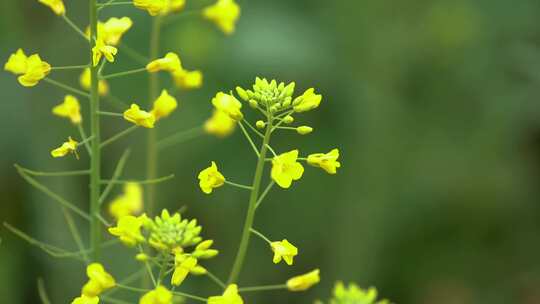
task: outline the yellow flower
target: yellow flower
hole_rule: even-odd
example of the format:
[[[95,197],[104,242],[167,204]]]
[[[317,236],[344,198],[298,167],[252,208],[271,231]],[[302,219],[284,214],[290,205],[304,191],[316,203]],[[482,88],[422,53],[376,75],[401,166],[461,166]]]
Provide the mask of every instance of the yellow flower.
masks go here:
[[[213,296],[208,298],[207,303],[208,304],[243,304],[243,301],[238,292],[238,287],[236,284],[232,284],[227,287],[222,296]]]
[[[190,272],[194,270],[197,266],[198,260],[193,257],[187,257],[183,254],[177,254],[175,258],[175,262],[176,266],[171,279],[171,285],[179,286],[185,279]]]
[[[22,49],[18,49],[15,54],[11,54],[8,60],[5,64],[4,66],[4,70],[11,72],[16,75],[24,74],[26,72],[27,68],[27,61],[28,57],[27,57]]]
[[[55,149],[51,151],[51,156],[55,158],[62,157],[68,154],[69,153],[74,153],[78,159],[77,151],[76,153],[78,142],[69,137],[67,142],[64,142],[60,147]]]
[[[88,297],[84,295],[81,295],[81,296],[74,299],[71,303],[72,304],[98,304],[99,302],[99,298],[97,297]]]
[[[124,185],[124,192],[119,196],[112,201],[109,206],[109,213],[117,220],[124,216],[129,215],[134,215],[142,211],[143,207],[143,194],[141,185],[135,182],[129,182]]]
[[[34,54],[27,58],[26,64],[27,68],[23,75],[19,76],[18,80],[20,84],[26,87],[31,87],[36,85],[37,83],[48,75],[52,67],[46,62],[41,60],[40,56],[38,54]]]
[[[90,68],[86,68],[80,76],[79,80],[81,87],[85,89],[86,90],[90,90],[91,88],[91,73]],[[98,83],[98,91],[99,95],[103,96],[107,95],[109,91],[109,87],[108,83],[104,80],[99,80]]]
[[[114,62],[115,58],[114,57],[117,53],[118,51],[116,47],[109,45],[105,44],[101,36],[96,41],[96,45],[92,48],[93,60],[93,66],[97,66],[101,60],[103,56],[107,59],[106,60],[110,62]]]
[[[154,115],[148,112],[141,110],[138,105],[134,104],[132,104],[130,108],[131,109],[126,110],[123,115],[126,120],[140,126],[147,128],[152,128],[154,127],[155,119]]]
[[[87,275],[89,280],[83,287],[82,291],[82,295],[90,298],[95,297],[99,295],[103,292],[107,290],[116,286],[115,279],[108,273],[107,273],[102,265],[98,263],[93,263],[87,266]]]
[[[231,134],[234,130],[236,126],[236,121],[230,118],[229,115],[222,111],[214,110],[212,116],[206,121],[204,125],[204,129],[206,133],[214,135],[218,137],[225,137]]]
[[[289,188],[291,185],[293,180],[298,180],[302,177],[304,170],[303,166],[297,161],[299,150],[292,150],[292,151],[284,153],[273,158],[272,162],[271,177],[280,187],[285,188]]]
[[[291,291],[304,291],[308,289],[319,282],[320,280],[320,272],[319,268],[305,274],[291,278],[286,282],[287,288]]]
[[[167,14],[181,11],[185,6],[186,0],[168,0],[166,6],[161,13],[162,14]]]
[[[273,261],[276,265],[278,263],[283,259],[289,265],[293,265],[293,258],[298,254],[298,250],[295,246],[290,243],[285,239],[284,238],[281,242],[277,241],[271,243],[271,249],[273,250],[274,254]]]
[[[163,58],[156,59],[147,64],[146,68],[148,72],[152,73],[162,71],[167,71],[172,73],[177,71],[182,70],[181,61],[178,55],[172,52],[168,52]]]
[[[41,3],[49,7],[55,14],[60,15],[64,15],[65,13],[65,8],[64,4],[62,0],[37,0]]]
[[[203,12],[204,17],[209,20],[214,22],[225,34],[232,34],[235,29],[235,25],[240,15],[240,8],[238,4],[233,0],[219,0],[214,4],[205,8]]]
[[[71,95],[66,95],[64,99],[63,103],[56,106],[52,109],[52,113],[56,115],[61,117],[65,117],[70,119],[72,123],[77,124],[81,123],[82,119],[80,111],[80,104],[77,98]]]
[[[162,286],[157,286],[154,290],[150,291],[141,297],[139,304],[172,304],[173,295],[169,290]]]
[[[139,243],[145,241],[144,237],[141,233],[141,228],[144,222],[144,217],[137,217],[128,215],[120,218],[117,223],[116,227],[112,227],[108,229],[109,233],[115,236],[119,237],[121,242],[128,246],[134,246]]]
[[[201,189],[204,193],[208,194],[212,193],[213,189],[220,187],[224,184],[225,178],[218,170],[216,163],[212,160],[211,166],[201,171],[198,176],[199,181],[199,185]]]
[[[169,95],[167,91],[163,90],[160,96],[154,101],[153,108],[150,113],[154,115],[156,121],[164,117],[168,116],[176,109],[178,104],[177,101],[173,96]]]
[[[296,98],[293,102],[294,107],[292,108],[297,112],[303,112],[311,110],[317,108],[321,102],[322,98],[322,95],[315,94],[314,90],[315,89],[311,88],[307,90],[302,95]]]
[[[243,119],[243,115],[241,111],[242,104],[233,96],[222,92],[218,92],[214,98],[212,99],[212,103],[214,107],[218,110],[223,112],[229,115],[233,119],[238,121]]]
[[[182,69],[176,71],[172,74],[175,84],[179,87],[185,89],[196,89],[201,87],[203,80],[203,76],[202,72],[198,70],[190,71]]]
[[[159,14],[165,9],[167,8],[169,0],[133,0],[133,2],[134,6],[140,9],[146,10],[151,16],[155,16]]]
[[[123,35],[131,28],[133,24],[132,20],[128,17],[116,18],[114,17],[109,19],[104,23],[98,23],[98,36],[103,40],[105,44],[109,45],[114,46],[118,45]]]
[[[326,171],[327,173],[332,174],[337,174],[337,168],[341,168],[341,163],[336,160],[339,158],[339,150],[336,148],[325,154],[321,153],[312,154],[307,157],[307,163],[315,167],[319,167]]]
[[[301,135],[306,135],[312,132],[313,130],[313,128],[308,126],[301,126],[296,128],[297,133]]]

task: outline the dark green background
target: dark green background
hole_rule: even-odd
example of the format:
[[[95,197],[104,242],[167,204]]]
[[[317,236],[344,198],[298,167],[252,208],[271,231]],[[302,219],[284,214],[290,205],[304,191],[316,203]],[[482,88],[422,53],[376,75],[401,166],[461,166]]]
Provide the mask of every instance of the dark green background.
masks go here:
[[[250,85],[256,75],[297,83],[298,92],[313,86],[325,97],[319,109],[297,116],[297,122],[315,127],[313,135],[283,134],[272,144],[283,152],[297,147],[306,153],[326,151],[339,146],[343,165],[338,175],[330,176],[319,169],[308,167],[302,180],[286,191],[274,190],[257,214],[256,227],[274,239],[287,238],[301,249],[294,267],[271,264],[271,252],[259,239],[253,239],[240,283],[244,285],[279,284],[292,275],[321,267],[322,283],[306,293],[278,292],[246,295],[246,303],[310,303],[317,298],[326,299],[335,280],[356,281],[362,286],[377,286],[383,295],[398,303],[524,303],[540,303],[540,209],[539,205],[540,133],[540,4],[537,0],[329,1],[317,0],[242,1],[242,14],[236,34],[228,38],[193,14],[164,29],[163,51],[178,51],[187,69],[201,68],[206,76],[203,90],[179,93],[180,110],[159,124],[160,137],[201,124],[211,113],[210,99],[217,91]],[[0,73],[0,152],[0,218],[43,240],[75,250],[57,205],[25,183],[15,172],[13,163],[40,170],[87,169],[87,154],[78,161],[73,158],[51,159],[48,151],[76,130],[65,120],[51,116],[51,107],[61,101],[64,93],[44,83],[31,89],[22,88],[11,74]],[[215,159],[226,176],[248,184],[256,161],[240,131],[229,138],[220,140],[207,136],[162,151],[160,174],[176,173],[176,179],[159,186],[159,204],[172,210],[187,204],[187,217],[197,217],[204,226],[204,236],[214,239],[222,254],[205,265],[223,278],[228,272],[237,247],[248,195],[239,189],[223,188],[206,197],[197,187],[196,173]],[[53,304],[67,303],[78,294],[84,279],[82,264],[53,259],[7,232],[0,230],[0,303],[37,303],[36,277],[44,277]],[[30,53],[39,52],[45,60],[57,66],[87,63],[84,41],[38,1],[0,1],[0,57],[3,63],[19,46]],[[145,131],[141,130],[104,150],[104,176],[108,176],[125,146],[133,147],[125,177],[143,178]],[[150,19],[146,13],[127,6],[108,10],[102,17],[130,15],[136,23],[123,41],[147,54]],[[129,102],[147,103],[146,74],[111,81],[114,94]],[[86,203],[88,181],[84,178],[51,178],[44,180],[48,186],[83,207]],[[106,263],[119,278],[136,268],[132,252],[119,246],[107,253]],[[205,277],[191,277],[180,289],[205,296],[219,292]],[[68,14],[80,25],[87,23],[85,1],[68,1]],[[117,118],[103,117],[105,138],[129,125]],[[108,72],[129,70],[140,66],[120,53],[116,64],[107,67]],[[78,72],[53,72],[50,77],[77,86]],[[200,7],[210,1],[187,0],[191,8]]]

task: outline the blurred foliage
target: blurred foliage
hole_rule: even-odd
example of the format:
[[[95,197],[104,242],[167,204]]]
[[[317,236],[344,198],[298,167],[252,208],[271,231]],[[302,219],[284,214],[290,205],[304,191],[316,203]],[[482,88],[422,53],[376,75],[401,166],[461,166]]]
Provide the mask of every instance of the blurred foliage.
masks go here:
[[[300,90],[313,85],[325,96],[320,110],[306,114],[315,129],[310,141],[287,135],[274,144],[283,151],[298,145],[304,152],[317,152],[340,146],[343,166],[337,176],[328,177],[319,170],[307,170],[304,178],[288,191],[273,190],[258,214],[257,225],[275,240],[285,236],[301,249],[296,267],[274,266],[267,247],[254,239],[241,282],[272,284],[317,265],[322,269],[322,283],[310,292],[297,294],[277,293],[247,295],[247,302],[310,303],[329,294],[335,280],[356,281],[361,287],[376,286],[381,295],[398,303],[521,303],[540,303],[540,242],[540,192],[540,27],[538,23],[540,4],[537,0],[421,0],[399,1],[302,0],[242,1],[243,13],[236,34],[228,38],[191,14],[165,29],[163,50],[179,51],[187,68],[201,68],[205,74],[204,90],[180,93],[181,109],[158,129],[162,137],[178,129],[198,125],[211,114],[210,99],[217,90],[230,90],[235,85],[249,85],[256,75],[296,82]],[[41,170],[82,169],[86,160],[50,160],[49,149],[66,137],[67,122],[50,116],[50,108],[62,99],[63,92],[43,84],[30,90],[21,88],[10,74],[0,72],[0,91],[2,95],[0,141],[0,184],[2,188],[0,218],[41,239],[57,244],[71,244],[57,205],[24,183],[13,168],[14,163]],[[196,186],[196,173],[214,159],[221,164],[223,172],[235,172],[234,181],[250,180],[255,158],[239,132],[227,139],[201,138],[163,151],[160,174],[176,173],[175,180],[159,186],[160,205],[172,209],[187,205],[189,215],[200,219],[205,237],[214,239],[222,254],[207,266],[222,277],[227,273],[238,244],[247,196],[236,189],[220,189],[216,195],[204,196]],[[77,293],[84,278],[79,263],[54,260],[3,230],[0,251],[0,298],[2,303],[37,303],[36,277],[42,276],[54,303],[65,303]],[[87,62],[83,42],[57,18],[35,1],[0,1],[0,59],[5,60],[18,46],[40,54],[50,62],[61,66]],[[110,174],[125,145],[135,146],[125,177],[140,178],[144,150],[138,145],[145,132],[138,132],[106,150],[103,174]],[[130,15],[136,22],[125,43],[146,53],[150,18],[143,13],[125,6],[108,10],[104,16]],[[112,81],[113,93],[126,100],[147,103],[146,75]],[[87,194],[86,178],[49,179],[46,184],[83,205]],[[119,277],[129,274],[126,259],[117,258],[126,250],[116,247],[107,254]],[[206,294],[217,292],[204,278],[190,278],[184,287]],[[86,6],[67,2],[72,18],[82,25],[86,22]],[[122,55],[109,71],[123,71],[137,65]],[[126,125],[111,118],[102,131],[109,136]],[[76,72],[54,73],[57,79],[76,85]]]

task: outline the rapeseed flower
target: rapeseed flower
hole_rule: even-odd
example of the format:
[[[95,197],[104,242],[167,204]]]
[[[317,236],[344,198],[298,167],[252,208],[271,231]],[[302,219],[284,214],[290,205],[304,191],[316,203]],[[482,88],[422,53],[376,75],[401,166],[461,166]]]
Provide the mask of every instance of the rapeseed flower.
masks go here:
[[[176,72],[183,69],[182,68],[180,57],[176,54],[172,52],[168,52],[163,58],[159,58],[154,60],[147,64],[146,68],[148,72],[152,73],[162,71],[167,71],[171,73]]]
[[[141,232],[141,228],[144,222],[144,217],[137,217],[129,215],[120,218],[117,223],[116,227],[112,227],[108,229],[109,233],[115,236],[119,237],[120,241],[124,244],[128,246],[134,246],[139,243],[143,242],[145,239]]]
[[[163,89],[160,96],[155,100],[153,104],[153,108],[150,113],[154,116],[156,121],[164,117],[168,116],[176,109],[178,105],[177,100],[173,96],[169,95],[167,91]]]
[[[81,296],[74,299],[71,303],[72,304],[98,304],[99,302],[99,298],[97,297],[88,297],[84,295],[81,295]]]
[[[41,3],[47,6],[57,15],[64,15],[65,13],[65,6],[63,2],[63,0],[37,0]]]
[[[291,291],[304,291],[308,289],[319,282],[320,280],[320,269],[316,269],[308,273],[298,276],[296,276],[290,279],[286,282],[287,288]]]
[[[275,264],[279,263],[282,259],[289,265],[293,265],[293,259],[298,253],[298,248],[293,245],[285,239],[281,241],[271,242],[271,248],[274,253],[273,261]]]
[[[69,118],[73,124],[80,124],[82,120],[80,109],[80,104],[77,98],[71,95],[66,95],[63,102],[52,109],[52,113],[57,116]]]
[[[233,0],[219,0],[214,4],[207,7],[203,10],[203,16],[207,19],[213,22],[226,34],[231,34],[234,32],[236,23],[240,15],[241,10],[239,5]]]
[[[285,188],[289,188],[291,185],[293,180],[298,180],[302,177],[304,170],[303,166],[297,161],[299,150],[293,150],[274,157],[272,161],[271,177],[280,187]]]
[[[28,58],[22,49],[18,49],[15,53],[11,54],[8,60],[5,64],[4,66],[4,70],[11,72],[16,75],[20,75],[25,73],[27,69],[27,62]]]
[[[104,41],[102,37],[98,37],[98,38],[95,45],[92,49],[93,59],[93,66],[97,66],[101,60],[102,57],[105,57],[107,61],[111,62],[111,63],[115,61],[114,55],[115,56],[116,55],[118,51],[116,47],[109,45],[107,45]]]
[[[216,163],[212,160],[211,166],[201,171],[198,176],[199,181],[199,185],[201,189],[204,193],[208,194],[212,193],[213,189],[220,187],[224,184],[225,178],[218,170]]]
[[[332,174],[337,174],[337,168],[341,168],[341,163],[336,160],[339,158],[339,149],[334,149],[329,152],[325,154],[321,153],[312,154],[307,157],[307,163],[315,167],[319,167],[326,171],[327,173]]]
[[[155,116],[151,113],[141,110],[139,106],[133,103],[130,108],[123,113],[123,117],[128,121],[140,126],[147,128],[153,128],[155,121]]]
[[[315,95],[314,88],[309,88],[311,89],[306,90],[303,94],[295,99],[292,104],[293,104],[293,108],[295,112],[303,112],[311,110],[317,108],[320,104],[322,100],[322,95],[316,94]]]
[[[112,17],[103,23],[99,22],[98,25],[98,37],[103,40],[105,44],[112,46],[117,46],[119,43],[122,37],[133,25],[133,21],[128,17],[124,17],[120,18]]]
[[[135,182],[129,182],[124,185],[123,193],[117,197],[110,203],[109,208],[109,213],[117,220],[127,215],[135,215],[142,211],[143,207],[143,191],[141,185]]]
[[[201,87],[203,80],[203,76],[202,72],[198,70],[190,71],[184,69],[180,69],[172,73],[173,80],[178,87],[185,89],[196,89]]]
[[[238,121],[243,119],[243,115],[241,111],[242,105],[240,101],[233,96],[222,92],[218,92],[212,100],[212,104],[216,109],[225,113],[229,115],[234,120]]]
[[[238,292],[238,287],[236,284],[233,284],[229,285],[221,296],[213,296],[208,298],[207,303],[208,304],[242,304],[244,303]]]
[[[88,91],[91,89],[91,72],[90,68],[86,68],[80,76],[79,80],[81,87]],[[98,92],[100,96],[106,96],[109,92],[109,86],[106,80],[99,80],[98,83]]]
[[[204,129],[206,133],[214,135],[218,137],[225,137],[231,134],[234,130],[236,126],[236,121],[230,118],[228,114],[222,111],[214,110],[212,116],[206,121],[204,125]]]
[[[69,137],[67,142],[65,142],[59,147],[51,151],[51,156],[55,158],[62,157],[70,153],[74,153],[78,159],[77,150],[77,148],[78,142]]]
[[[46,77],[50,73],[51,67],[47,62],[41,60],[40,56],[37,53],[28,57],[26,61],[26,69],[22,75],[17,78],[20,84],[26,87],[31,87],[37,85],[39,81]]]
[[[148,292],[142,296],[139,302],[139,304],[172,304],[173,294],[166,288],[160,285],[155,288],[155,289]]]
[[[117,285],[112,275],[106,272],[102,264],[97,263],[93,263],[87,266],[87,274],[89,281],[83,286],[82,291],[82,295],[92,298],[98,296],[103,292]]]

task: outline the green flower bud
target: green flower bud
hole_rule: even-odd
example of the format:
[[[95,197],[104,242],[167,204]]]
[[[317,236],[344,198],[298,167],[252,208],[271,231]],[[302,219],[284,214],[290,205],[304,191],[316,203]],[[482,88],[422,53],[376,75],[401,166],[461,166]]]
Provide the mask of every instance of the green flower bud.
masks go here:
[[[291,104],[291,97],[289,96],[285,98],[283,102],[283,107],[289,107]]]
[[[258,102],[256,100],[252,99],[250,99],[249,102],[250,107],[255,108],[259,107],[258,106]]]
[[[301,126],[296,128],[297,133],[301,135],[305,135],[311,133],[313,130],[313,128],[308,126]]]
[[[248,101],[249,99],[248,93],[242,88],[238,86],[236,88],[236,92],[238,93],[239,97],[245,101]]]
[[[292,124],[290,123],[294,122],[294,118],[290,115],[288,115],[283,118],[283,122],[286,124]]]
[[[285,94],[287,97],[291,97],[293,95],[295,87],[295,82],[291,82],[291,83],[287,85],[284,89]]]
[[[256,123],[256,127],[259,129],[261,129],[265,128],[266,124],[264,121],[260,120],[259,119]]]

